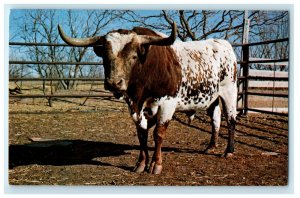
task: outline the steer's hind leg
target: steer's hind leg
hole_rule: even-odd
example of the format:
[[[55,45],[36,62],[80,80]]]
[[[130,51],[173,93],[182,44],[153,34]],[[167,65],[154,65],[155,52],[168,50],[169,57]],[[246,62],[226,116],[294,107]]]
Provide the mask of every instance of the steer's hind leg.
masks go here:
[[[211,119],[212,131],[211,139],[209,144],[207,148],[205,149],[205,153],[213,153],[215,148],[218,146],[218,139],[220,127],[221,121],[221,112],[219,104],[219,97],[215,102],[214,101],[208,109],[207,112]]]
[[[222,104],[224,111],[225,116],[227,121],[228,131],[228,140],[227,147],[224,154],[225,157],[230,157],[233,155],[234,149],[234,137],[236,121],[236,98],[237,91],[236,93],[235,85],[231,90],[231,91],[224,92],[221,97],[222,99]]]

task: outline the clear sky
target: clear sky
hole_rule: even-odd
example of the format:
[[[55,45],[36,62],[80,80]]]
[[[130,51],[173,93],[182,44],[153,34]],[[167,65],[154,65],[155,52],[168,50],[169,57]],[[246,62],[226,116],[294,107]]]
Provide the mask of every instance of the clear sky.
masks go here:
[[[15,41],[15,42],[19,41],[22,42],[23,40],[20,36],[19,31],[20,33],[20,28],[24,26],[25,23],[33,23],[33,20],[28,17],[28,11],[33,13],[37,10],[16,9],[12,9],[11,11],[10,9],[9,30],[9,35],[10,41]],[[107,25],[105,29],[102,30],[103,34],[109,30],[122,28],[123,29],[129,29],[138,24],[136,23],[132,23],[119,20],[116,20],[111,23]],[[61,9],[57,9],[55,15],[55,19],[54,19],[57,24],[61,24],[65,30],[65,32],[69,30],[63,26],[67,23],[68,18],[67,17],[67,10]],[[155,15],[159,14],[160,10],[137,10],[136,12],[137,14],[146,16],[151,15]],[[80,18],[86,18],[87,16],[86,10],[80,10],[76,9],[74,13]],[[155,22],[156,19],[150,19],[149,22]]]

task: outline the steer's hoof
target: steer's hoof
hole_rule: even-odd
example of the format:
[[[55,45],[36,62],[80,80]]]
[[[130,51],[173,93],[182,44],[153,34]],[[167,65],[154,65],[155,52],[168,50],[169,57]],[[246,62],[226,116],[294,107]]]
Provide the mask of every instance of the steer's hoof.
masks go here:
[[[162,171],[162,165],[158,165],[154,162],[152,162],[150,168],[149,169],[149,173],[154,174],[160,174]]]
[[[140,163],[138,162],[133,170],[133,171],[137,173],[141,173],[144,172],[146,166],[145,163]]]
[[[216,145],[211,146],[213,145],[209,145],[204,151],[205,154],[215,154],[215,151],[217,147]]]
[[[225,152],[222,156],[222,157],[227,158],[232,158],[234,156],[232,152],[227,152],[229,153]]]

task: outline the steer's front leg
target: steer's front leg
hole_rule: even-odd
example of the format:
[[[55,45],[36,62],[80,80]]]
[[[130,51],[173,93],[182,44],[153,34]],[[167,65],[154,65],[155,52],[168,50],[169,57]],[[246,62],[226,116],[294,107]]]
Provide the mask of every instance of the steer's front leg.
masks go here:
[[[136,124],[136,125],[138,137],[140,145],[140,152],[138,160],[135,167],[133,171],[139,173],[144,172],[146,169],[148,165],[149,161],[148,146],[147,147],[148,135],[148,130],[153,127],[156,124],[157,118],[156,114],[154,117],[148,119],[147,122],[148,122],[147,129],[143,129],[137,121]]]
[[[148,133],[148,129],[144,129],[137,125],[137,131],[138,137],[140,144],[140,152],[138,162],[137,162],[135,167],[133,171],[136,172],[141,173],[139,172],[144,172],[145,169],[149,161],[148,146],[147,147]]]
[[[171,120],[176,108],[177,101],[174,97],[173,99],[169,99],[163,102],[160,106],[158,110],[157,117],[157,123],[155,128],[154,131],[155,151],[154,152],[149,170],[150,173],[155,174],[160,174],[162,170],[162,162],[161,149],[163,140],[165,136],[168,125],[170,120]]]
[[[150,173],[155,174],[160,174],[162,170],[162,161],[161,150],[162,144],[168,124],[168,122],[167,122],[163,124],[157,124],[157,125],[154,131],[154,132],[155,150],[153,156],[151,164],[149,170]]]

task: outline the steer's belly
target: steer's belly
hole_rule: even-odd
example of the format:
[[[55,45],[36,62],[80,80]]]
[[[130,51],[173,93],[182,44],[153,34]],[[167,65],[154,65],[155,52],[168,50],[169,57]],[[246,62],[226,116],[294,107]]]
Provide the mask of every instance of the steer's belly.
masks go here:
[[[218,93],[213,93],[215,94],[205,96],[203,97],[180,97],[178,101],[177,108],[177,110],[183,111],[194,110],[206,110],[218,97]]]

